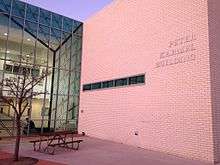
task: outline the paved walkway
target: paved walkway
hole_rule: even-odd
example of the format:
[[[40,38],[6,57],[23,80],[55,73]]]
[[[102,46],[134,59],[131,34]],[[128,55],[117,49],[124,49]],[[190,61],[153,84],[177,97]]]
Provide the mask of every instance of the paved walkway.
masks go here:
[[[173,156],[151,151],[146,150],[108,141],[96,139],[95,138],[83,137],[84,141],[80,145],[79,151],[65,151],[59,152],[54,155],[50,155],[33,151],[32,145],[26,142],[22,143],[20,152],[22,156],[27,156],[35,158],[42,160],[53,162],[56,164],[55,162],[70,165],[211,165],[206,163],[197,161],[188,160],[181,158]],[[6,152],[13,153],[13,144],[0,143],[0,150]]]
[[[57,163],[49,161],[43,160],[39,160],[36,165],[65,165],[63,164]],[[1,161],[5,161],[2,159],[12,158],[13,156],[13,154],[0,151],[0,163],[1,165]]]

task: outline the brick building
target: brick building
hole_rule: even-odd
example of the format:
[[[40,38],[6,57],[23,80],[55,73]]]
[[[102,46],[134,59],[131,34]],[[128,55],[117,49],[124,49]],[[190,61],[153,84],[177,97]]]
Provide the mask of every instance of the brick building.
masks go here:
[[[145,0],[116,0],[86,21],[84,25],[82,67],[79,119],[78,131],[84,131],[87,135],[143,148],[167,153],[187,158],[213,162],[219,162],[220,136],[219,131],[220,115],[219,111],[220,101],[220,76],[219,71],[220,61],[218,53],[220,46],[220,35],[217,35],[220,28],[220,2],[216,0]]]

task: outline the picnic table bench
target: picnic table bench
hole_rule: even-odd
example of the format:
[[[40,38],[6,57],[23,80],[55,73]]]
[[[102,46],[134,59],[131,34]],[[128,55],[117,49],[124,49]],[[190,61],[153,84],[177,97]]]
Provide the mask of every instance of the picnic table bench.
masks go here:
[[[79,149],[79,144],[84,140],[73,140],[75,141],[71,141],[60,143],[51,144],[47,145],[54,148],[53,149],[51,153],[54,154],[56,147],[62,147],[70,149],[77,150]],[[76,146],[73,145],[76,144]],[[70,147],[69,145],[70,143]]]
[[[76,134],[76,133],[68,131],[62,131],[58,132],[55,132],[51,133],[41,134],[39,139],[35,140],[28,141],[33,144],[34,151],[44,152],[45,153],[54,154],[57,147],[61,147],[74,150],[78,150],[79,148],[79,144],[84,140],[79,139],[75,139],[75,137],[80,136]]]

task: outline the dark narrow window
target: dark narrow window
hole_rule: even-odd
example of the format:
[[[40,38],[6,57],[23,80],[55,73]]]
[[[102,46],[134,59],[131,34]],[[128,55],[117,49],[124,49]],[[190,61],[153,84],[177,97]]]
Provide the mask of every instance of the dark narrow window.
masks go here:
[[[123,78],[121,79],[115,80],[115,86],[123,86],[127,85],[127,78]]]
[[[14,66],[13,70],[13,74],[18,74],[16,75],[21,74],[22,74],[22,69],[24,69],[20,66]]]
[[[145,74],[141,75],[137,75],[129,77],[117,79],[116,80],[112,80],[100,82],[89,84],[87,84],[83,85],[83,91],[89,90],[93,90],[107,88],[117,87],[124,86],[128,86],[134,84],[144,84],[145,82]]]
[[[145,83],[145,75],[140,75],[142,76],[137,76],[137,83]]]
[[[137,76],[133,77],[131,77],[129,78],[129,82],[130,86],[132,84],[137,84]]]
[[[34,78],[35,77],[39,76],[40,70],[38,69],[31,69],[31,74]]]
[[[92,90],[95,89],[100,89],[101,87],[101,82],[97,83],[92,84],[92,88],[91,86]]]
[[[30,73],[30,68],[23,68],[23,75],[27,75],[27,77]]]
[[[114,81],[113,80],[111,81],[107,81],[103,82],[102,87],[103,88],[109,88],[114,86]]]
[[[83,85],[83,91],[91,90],[91,84],[85,84],[87,85]]]
[[[145,76],[144,75],[140,75],[140,76],[129,77],[129,85],[136,84],[144,83],[145,81]]]
[[[13,67],[14,66],[6,64],[5,67],[6,74],[7,73],[12,73]]]

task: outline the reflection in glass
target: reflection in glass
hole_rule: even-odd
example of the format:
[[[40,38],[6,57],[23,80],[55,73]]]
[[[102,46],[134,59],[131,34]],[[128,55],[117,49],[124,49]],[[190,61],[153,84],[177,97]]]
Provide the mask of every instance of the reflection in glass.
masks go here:
[[[0,12],[7,13],[9,14],[10,13],[11,5],[11,0],[1,0],[0,7]]]
[[[7,60],[20,61],[21,57],[21,52],[22,40],[23,24],[24,20],[22,19],[12,17],[12,20],[9,29],[7,49],[7,56],[6,58]]]
[[[40,9],[40,20],[39,20],[41,24],[43,24],[49,26],[50,26],[51,18],[51,12],[48,11],[43,9]]]
[[[58,48],[61,42],[61,31],[59,30],[53,29],[52,27],[51,32],[51,41],[50,39],[51,44],[50,42],[52,48],[55,50]]]
[[[13,0],[12,11],[12,15],[13,15],[24,18],[25,12],[25,3],[22,2],[17,0]]]
[[[65,17],[63,19],[63,30],[70,33],[72,32],[73,20],[69,18]]]
[[[0,26],[1,24],[0,33],[0,59],[5,59],[6,50],[7,44],[8,30],[8,26],[9,20],[7,16],[7,15],[0,14]]]
[[[62,16],[61,16],[57,14],[53,13],[52,16],[52,27],[54,27],[60,29],[62,28]]]
[[[28,4],[27,6],[26,17],[28,20],[38,22],[38,14],[39,8],[36,7]]]
[[[5,72],[10,73],[12,73],[13,66],[11,65],[7,65],[6,63],[5,68]]]
[[[46,26],[40,25],[39,27],[38,38],[47,45],[48,45],[50,37],[50,28]]]

